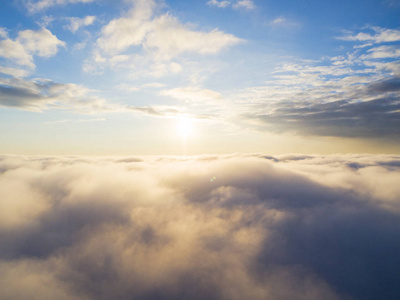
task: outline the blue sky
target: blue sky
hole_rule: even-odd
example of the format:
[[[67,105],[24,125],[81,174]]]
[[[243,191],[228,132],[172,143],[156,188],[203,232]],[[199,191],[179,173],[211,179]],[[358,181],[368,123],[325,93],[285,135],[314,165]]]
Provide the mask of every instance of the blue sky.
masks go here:
[[[78,0],[2,1],[0,17],[0,145],[4,152],[19,153],[106,154],[186,154],[248,152],[286,153],[291,152],[330,153],[335,152],[399,152],[400,104],[400,38],[400,1],[264,1],[238,0],[226,1]]]

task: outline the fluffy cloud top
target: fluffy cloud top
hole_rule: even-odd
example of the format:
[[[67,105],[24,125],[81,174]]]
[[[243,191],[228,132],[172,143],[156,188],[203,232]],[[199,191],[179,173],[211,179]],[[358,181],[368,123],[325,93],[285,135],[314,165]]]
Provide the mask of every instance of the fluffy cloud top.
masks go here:
[[[10,39],[8,39],[0,41],[0,57],[3,57],[19,65],[24,66],[31,68],[34,68],[35,66],[33,62],[33,58],[31,54],[28,53],[22,44],[17,41],[14,41]]]
[[[231,34],[228,34],[216,29],[207,32],[195,30],[188,25],[180,23],[176,18],[167,13],[159,16],[155,16],[154,11],[156,7],[155,1],[134,0],[134,7],[125,16],[113,20],[103,27],[101,37],[97,40],[98,52],[94,55],[97,57],[101,56],[102,60],[95,59],[94,56],[92,63],[98,64],[110,62],[114,56],[124,53],[127,59],[139,54],[143,54],[148,58],[141,58],[142,61],[148,59],[151,61],[169,61],[182,54],[191,53],[204,55],[209,54],[215,54],[230,46],[240,43],[242,40]]]
[[[26,67],[35,68],[33,61],[33,54],[42,57],[50,57],[55,55],[58,51],[59,47],[65,46],[65,42],[60,40],[47,29],[43,28],[37,31],[29,30],[20,31],[16,39],[14,40],[8,38],[0,41],[0,56],[12,61],[17,64]]]
[[[147,157],[109,158],[0,156],[0,186],[2,193],[0,204],[0,299],[17,299],[226,299],[395,299],[400,292],[396,262],[400,259],[399,227],[400,217],[399,194],[400,156],[316,156],[290,155],[275,157],[260,155],[208,156],[186,158],[162,157]]]
[[[52,56],[56,54],[59,46],[65,46],[65,42],[61,41],[47,29],[43,28],[43,29],[37,31],[29,30],[19,31],[17,41],[22,44],[25,50],[29,53],[43,57],[48,57]]]

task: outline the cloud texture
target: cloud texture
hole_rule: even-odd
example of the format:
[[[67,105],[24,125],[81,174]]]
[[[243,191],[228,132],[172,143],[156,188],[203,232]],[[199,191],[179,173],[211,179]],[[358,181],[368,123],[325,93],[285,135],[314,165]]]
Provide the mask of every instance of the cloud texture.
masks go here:
[[[144,61],[148,61],[149,65],[144,69],[155,69],[152,75],[158,77],[168,73],[179,73],[182,67],[177,62],[173,62],[168,68],[165,63],[175,60],[180,56],[187,54],[202,55],[211,55],[220,53],[227,48],[243,42],[243,40],[231,34],[226,33],[216,28],[210,31],[195,30],[191,24],[184,24],[168,12],[160,15],[156,13],[161,7],[159,1],[149,0],[134,0],[132,8],[119,18],[115,18],[102,28],[100,36],[97,40],[92,59],[87,61],[84,70],[89,71],[95,70],[101,66],[107,65],[113,68],[123,67],[136,68]],[[156,72],[160,67],[168,70]]]
[[[0,298],[6,299],[287,299],[395,299],[400,292],[398,281],[398,264],[400,257],[399,226],[400,156],[312,156],[290,155],[275,157],[261,155],[233,156],[206,156],[186,158],[162,157],[93,158],[75,157],[28,157],[0,156],[0,188],[2,192],[0,206]]]
[[[368,27],[356,34],[351,32],[337,39],[355,43],[352,51],[340,56],[330,57],[324,57],[316,61],[305,60],[285,63],[275,69],[272,80],[268,80],[265,85],[245,89],[240,98],[240,118],[262,131],[287,132],[303,135],[370,138],[374,139],[378,137],[395,138],[400,137],[400,100],[399,96],[400,84],[400,65],[398,59],[400,55],[399,40],[399,31],[377,27]],[[385,42],[389,45],[380,45]]]

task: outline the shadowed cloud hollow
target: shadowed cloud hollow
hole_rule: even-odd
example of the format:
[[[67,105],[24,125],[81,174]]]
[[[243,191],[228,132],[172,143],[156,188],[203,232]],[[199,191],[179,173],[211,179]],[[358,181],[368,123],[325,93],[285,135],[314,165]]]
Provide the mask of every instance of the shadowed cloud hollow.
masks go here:
[[[400,292],[398,282],[400,254],[400,208],[399,203],[400,157],[377,155],[318,156],[288,155],[275,157],[259,155],[206,156],[182,158],[166,157],[87,158],[83,157],[30,157],[0,156],[0,187],[2,191],[0,209],[0,299],[384,299],[396,299]]]

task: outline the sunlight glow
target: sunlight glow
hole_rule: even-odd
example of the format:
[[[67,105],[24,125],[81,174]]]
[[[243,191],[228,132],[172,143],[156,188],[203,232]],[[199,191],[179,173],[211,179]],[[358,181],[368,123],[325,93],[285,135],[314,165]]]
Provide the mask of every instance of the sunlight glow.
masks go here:
[[[193,133],[193,120],[185,116],[179,118],[177,124],[177,131],[180,136],[185,140],[191,137]]]

